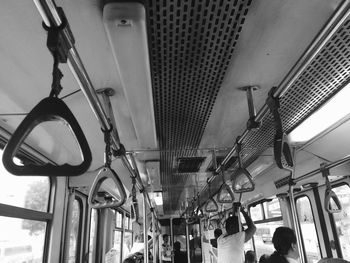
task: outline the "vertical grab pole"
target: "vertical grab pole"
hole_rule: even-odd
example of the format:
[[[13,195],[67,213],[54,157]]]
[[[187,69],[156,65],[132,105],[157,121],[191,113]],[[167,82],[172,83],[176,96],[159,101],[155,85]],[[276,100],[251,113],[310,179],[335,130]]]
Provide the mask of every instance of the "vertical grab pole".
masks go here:
[[[292,219],[297,240],[298,249],[301,260],[302,263],[306,262],[305,261],[303,246],[301,238],[300,227],[296,209],[295,201],[294,200],[294,181],[293,181],[295,177],[295,164],[292,169],[288,169],[291,173],[290,181],[289,186],[289,199],[291,207],[291,211]],[[294,146],[293,151],[293,158],[295,161],[295,158],[296,150]]]
[[[187,254],[187,262],[190,263],[191,263],[190,258],[190,252],[189,237],[189,227],[187,223],[186,226],[186,242],[187,250],[186,248]]]
[[[173,218],[170,218],[170,236],[171,236],[170,240],[170,244],[172,252],[171,256],[172,260],[173,263],[174,261],[174,255],[173,250],[174,252],[173,248],[174,240],[173,223]]]
[[[153,256],[153,263],[157,263],[156,251],[156,246],[158,242],[156,241],[157,237],[156,230],[157,232],[156,222],[154,214],[152,212],[152,222],[153,244],[153,250],[152,248],[153,254],[152,252]]]
[[[73,189],[69,189],[68,202],[67,214],[66,218],[68,219],[66,222],[65,240],[64,257],[64,262],[68,262],[69,256],[70,239],[70,235],[72,227],[72,217],[74,205],[75,195],[74,187]]]
[[[148,250],[148,242],[147,225],[147,202],[145,197],[143,194],[143,223],[144,241],[144,263],[149,263]]]

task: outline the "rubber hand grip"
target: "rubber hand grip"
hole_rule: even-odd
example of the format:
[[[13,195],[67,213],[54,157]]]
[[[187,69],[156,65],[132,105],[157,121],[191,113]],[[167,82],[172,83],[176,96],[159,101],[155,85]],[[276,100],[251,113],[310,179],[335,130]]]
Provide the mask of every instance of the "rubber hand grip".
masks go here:
[[[90,166],[92,159],[90,148],[82,130],[74,116],[65,103],[60,99],[52,97],[48,97],[39,102],[25,118],[18,127],[8,142],[4,149],[2,160],[5,167],[11,174],[23,176],[29,175],[42,176],[77,176],[86,172]],[[34,128],[41,123],[47,121],[61,121],[68,125],[71,131],[77,139],[83,159],[82,163],[78,165],[62,164],[64,165],[54,165],[49,163],[42,165],[31,163],[21,166],[14,163],[13,159],[22,143]]]

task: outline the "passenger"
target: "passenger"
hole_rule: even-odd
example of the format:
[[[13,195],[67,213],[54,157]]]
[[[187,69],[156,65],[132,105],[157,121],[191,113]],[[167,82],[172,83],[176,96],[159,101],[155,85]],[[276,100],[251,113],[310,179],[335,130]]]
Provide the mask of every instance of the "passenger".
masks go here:
[[[255,252],[251,250],[248,250],[245,254],[245,261],[243,262],[248,263],[257,263],[257,260]]]
[[[275,231],[273,235],[272,241],[276,251],[270,256],[269,263],[297,263],[298,261],[299,255],[296,236],[293,230],[287,227],[278,227]]]
[[[163,235],[163,237],[162,252],[162,261],[165,263],[171,263],[171,248],[168,242],[169,242],[169,236],[166,234]]]
[[[192,229],[191,232],[191,234],[193,238],[189,241],[190,253],[190,257],[191,263],[196,262],[202,262],[202,257],[201,242],[200,238],[198,235],[198,230],[196,229]]]
[[[177,240],[174,244],[174,263],[187,263],[187,257],[186,253],[181,251],[181,243],[178,241]]]
[[[240,231],[239,226],[239,220],[237,216],[230,216],[226,221],[225,226],[226,230],[226,234],[219,237],[217,241],[218,245],[218,262],[223,263],[231,263],[233,259],[235,263],[244,263],[244,243],[251,239],[255,232],[256,228],[253,222],[245,210],[241,209],[241,213],[243,214],[248,227],[245,231]]]
[[[210,241],[211,245],[215,248],[217,248],[217,240],[222,234],[222,230],[219,228],[218,228],[214,230],[214,239],[211,239]]]
[[[260,263],[267,263],[270,257],[269,255],[265,254],[264,254],[260,257],[259,262]]]

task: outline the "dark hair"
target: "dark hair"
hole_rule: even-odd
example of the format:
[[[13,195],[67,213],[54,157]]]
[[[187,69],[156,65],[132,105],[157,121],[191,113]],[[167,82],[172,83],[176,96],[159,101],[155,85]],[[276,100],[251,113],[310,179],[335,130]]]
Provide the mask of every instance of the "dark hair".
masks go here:
[[[232,229],[234,231],[238,231],[238,217],[236,216],[231,216],[226,220],[225,225],[226,231],[227,233],[231,233]]]
[[[214,234],[215,238],[217,238],[222,235],[222,230],[219,228],[218,228],[214,230]]]
[[[167,234],[163,234],[162,238],[163,236],[163,239],[169,237],[169,235]]]
[[[256,260],[256,255],[254,251],[250,250],[248,250],[245,254],[245,262],[255,262]]]
[[[269,262],[274,263],[286,263],[288,262],[286,258],[285,257],[288,253],[291,248],[292,248],[292,244],[296,244],[297,240],[296,241],[296,236],[293,230],[287,227],[278,227],[275,231],[273,235],[272,241],[274,246],[276,250],[270,257],[270,258]]]
[[[176,251],[180,251],[181,247],[181,243],[178,241],[177,240],[174,244],[174,250]]]
[[[265,254],[264,254],[260,257],[259,262],[260,263],[264,263],[268,262],[268,261],[270,257],[269,255]]]

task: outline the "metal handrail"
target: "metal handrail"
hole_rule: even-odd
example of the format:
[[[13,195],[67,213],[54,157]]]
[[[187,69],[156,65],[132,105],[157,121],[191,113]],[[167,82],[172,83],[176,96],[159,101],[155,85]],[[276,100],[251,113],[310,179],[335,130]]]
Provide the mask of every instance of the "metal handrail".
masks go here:
[[[63,36],[69,45],[70,43],[71,48],[68,53],[68,64],[81,89],[85,96],[92,110],[100,124],[103,130],[110,130],[111,125],[104,110],[91,81],[79,55],[72,40],[69,36],[68,32],[65,28],[63,31]],[[62,22],[57,10],[56,6],[53,0],[33,0],[45,24],[49,27],[52,25],[57,26],[61,25]],[[125,155],[120,156],[120,157],[124,166],[127,168],[131,176],[136,178],[137,185],[139,189],[146,197],[148,204],[157,219],[155,210],[151,202],[147,192],[138,173],[135,173]],[[112,133],[112,147],[116,150],[121,149],[120,142],[115,133]]]
[[[276,97],[281,97],[285,94],[295,81],[302,73],[312,60],[325,45],[327,42],[343,23],[346,20],[350,13],[350,0],[344,0],[333,15],[328,21],[320,33],[318,34],[314,40],[309,46],[302,56],[293,67],[282,81],[272,96]],[[208,185],[214,180],[217,175],[225,166],[229,160],[237,150],[237,144],[234,145],[221,163],[217,168],[215,173],[207,180],[207,184],[198,192],[201,194],[207,189]],[[256,122],[260,122],[268,113],[268,107],[266,103],[265,103],[256,115],[255,120]],[[240,139],[235,143],[242,143],[249,133],[247,128],[240,137]]]

